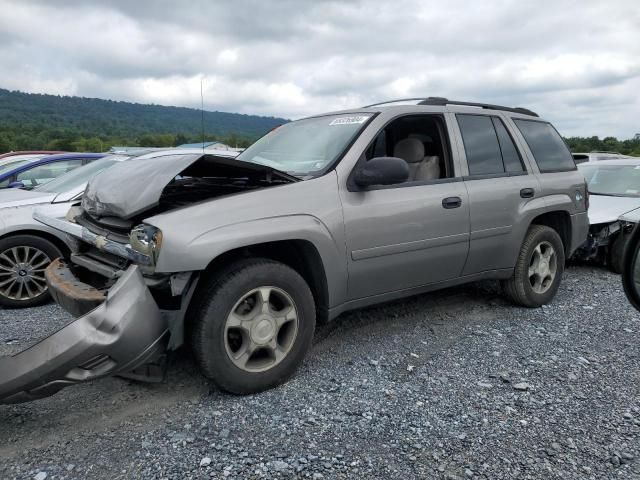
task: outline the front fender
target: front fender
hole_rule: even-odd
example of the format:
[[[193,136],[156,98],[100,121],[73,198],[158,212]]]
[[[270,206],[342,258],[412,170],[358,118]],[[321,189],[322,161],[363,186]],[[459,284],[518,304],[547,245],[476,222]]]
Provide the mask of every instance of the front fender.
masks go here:
[[[346,290],[347,274],[344,247],[344,242],[336,241],[328,227],[314,215],[296,214],[251,220],[223,226],[206,232],[183,246],[164,243],[156,267],[156,272],[200,271],[206,268],[213,259],[228,251],[243,247],[270,242],[292,240],[305,240],[314,245],[322,260],[329,290],[329,302],[332,306],[340,302]]]
[[[50,215],[57,217],[63,217],[69,207],[69,204],[46,204],[44,205],[15,207],[5,208],[1,210],[0,219],[0,237],[11,235],[18,235],[27,232],[39,232],[53,236],[69,246],[70,240],[64,232],[57,230],[37,221],[33,218],[33,214],[36,209]]]

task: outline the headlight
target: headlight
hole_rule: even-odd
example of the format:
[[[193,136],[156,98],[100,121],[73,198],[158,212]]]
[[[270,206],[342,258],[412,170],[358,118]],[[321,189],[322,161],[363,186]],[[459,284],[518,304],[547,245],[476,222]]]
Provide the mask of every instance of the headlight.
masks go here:
[[[141,224],[132,229],[129,236],[129,241],[132,249],[151,258],[155,265],[159,253],[162,242],[162,234],[161,230],[151,225]]]

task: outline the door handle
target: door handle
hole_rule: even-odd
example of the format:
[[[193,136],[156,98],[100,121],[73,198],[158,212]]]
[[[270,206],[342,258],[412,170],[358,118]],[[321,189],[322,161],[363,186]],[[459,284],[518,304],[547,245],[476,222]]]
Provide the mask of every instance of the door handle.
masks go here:
[[[535,190],[532,188],[524,188],[520,190],[520,197],[523,198],[533,198],[535,194]]]
[[[461,206],[462,202],[460,197],[447,197],[442,200],[442,206],[446,209],[450,209],[457,208]]]

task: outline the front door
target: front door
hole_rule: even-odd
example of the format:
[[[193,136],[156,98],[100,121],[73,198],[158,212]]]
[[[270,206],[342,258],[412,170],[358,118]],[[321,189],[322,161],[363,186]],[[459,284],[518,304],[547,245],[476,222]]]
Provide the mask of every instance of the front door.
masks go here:
[[[455,278],[460,276],[468,253],[469,233],[469,202],[464,182],[454,172],[444,118],[436,115],[415,116],[398,119],[383,129],[361,159],[384,155],[402,156],[404,149],[393,148],[406,138],[418,139],[425,143],[426,160],[440,164],[438,178],[414,177],[402,184],[361,190],[341,188],[349,270],[348,296],[351,300],[405,290]],[[416,163],[414,170],[420,172],[421,158],[404,158],[410,163]],[[387,143],[381,149],[379,142],[381,138]]]

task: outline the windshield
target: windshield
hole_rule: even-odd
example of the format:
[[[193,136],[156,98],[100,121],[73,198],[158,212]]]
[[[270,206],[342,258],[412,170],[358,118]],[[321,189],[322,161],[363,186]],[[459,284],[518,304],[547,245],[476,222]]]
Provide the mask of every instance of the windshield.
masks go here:
[[[0,165],[4,165],[15,162],[20,161],[34,160],[42,158],[47,155],[41,154],[24,154],[20,155],[15,155],[1,159],[0,160]]]
[[[640,165],[588,165],[582,164],[578,167],[584,175],[588,185],[589,192],[593,194],[630,197],[640,197]]]
[[[73,170],[70,172],[54,179],[41,186],[35,188],[34,190],[39,191],[55,193],[62,193],[67,192],[81,186],[98,173],[121,160],[130,157],[124,156],[115,156],[110,156],[94,161],[87,165]]]
[[[273,130],[253,144],[238,156],[239,160],[265,165],[298,176],[314,176],[320,174],[340,156],[373,114],[369,113],[362,114],[350,114],[330,115],[300,120],[285,124]]]
[[[0,164],[0,173],[5,173],[28,163],[32,160],[30,159],[26,159],[20,158],[22,159],[17,159],[6,163]]]

